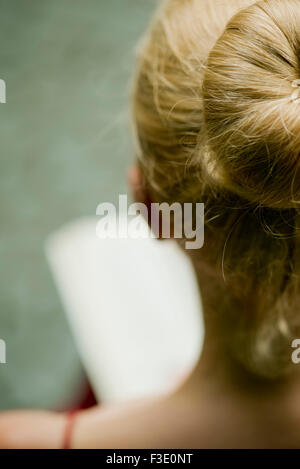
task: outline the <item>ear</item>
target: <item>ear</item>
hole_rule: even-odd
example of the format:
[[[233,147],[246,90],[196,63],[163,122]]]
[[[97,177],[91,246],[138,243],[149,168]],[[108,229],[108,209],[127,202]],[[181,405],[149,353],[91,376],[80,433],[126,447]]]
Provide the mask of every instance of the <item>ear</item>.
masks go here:
[[[141,170],[138,165],[134,165],[127,171],[127,177],[133,196],[135,202],[142,203],[146,205],[148,210],[148,223],[158,239],[162,239],[160,235],[162,229],[161,224],[161,218],[159,218],[158,225],[156,226],[151,218],[152,209],[151,208],[152,201],[147,190],[143,174]]]
[[[147,208],[148,212],[148,219],[147,221],[150,227],[154,230],[157,235],[159,238],[159,233],[159,228],[153,227],[151,221],[151,199],[147,191],[145,182],[143,174],[141,170],[138,165],[134,165],[127,171],[127,177],[130,188],[133,196],[134,202],[145,204]],[[158,231],[155,231],[157,228]]]
[[[132,192],[133,198],[135,202],[147,204],[148,200],[148,195],[145,189],[145,187],[143,175],[141,169],[136,165],[134,165],[128,170],[127,175],[127,179]]]

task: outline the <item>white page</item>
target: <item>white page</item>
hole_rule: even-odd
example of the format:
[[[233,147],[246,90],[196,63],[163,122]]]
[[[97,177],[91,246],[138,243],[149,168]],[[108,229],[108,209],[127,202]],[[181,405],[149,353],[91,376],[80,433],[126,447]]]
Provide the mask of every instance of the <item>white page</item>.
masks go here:
[[[160,241],[153,239],[99,239],[96,235],[97,218],[83,218],[69,224],[50,236],[46,244],[47,256],[83,362],[96,396],[103,402],[120,401],[169,391],[183,375],[189,372],[199,356],[203,339],[203,328],[198,288],[190,262],[174,241]]]

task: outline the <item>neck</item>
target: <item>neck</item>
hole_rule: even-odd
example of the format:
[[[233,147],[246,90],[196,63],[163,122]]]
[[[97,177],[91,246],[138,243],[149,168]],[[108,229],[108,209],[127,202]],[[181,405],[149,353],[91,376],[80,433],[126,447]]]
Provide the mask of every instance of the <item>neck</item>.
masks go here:
[[[263,399],[277,396],[282,400],[285,396],[289,397],[291,393],[296,392],[299,396],[300,388],[300,373],[295,372],[287,375],[279,379],[273,380],[260,378],[249,372],[235,359],[229,349],[226,335],[221,325],[219,308],[221,304],[225,304],[232,310],[237,307],[228,297],[228,293],[225,286],[208,272],[198,268],[196,270],[202,299],[203,313],[205,328],[205,336],[201,354],[199,359],[194,369],[180,390],[182,392],[197,396],[201,390],[207,388],[210,392],[214,390],[217,392],[235,394],[255,397],[255,399]]]

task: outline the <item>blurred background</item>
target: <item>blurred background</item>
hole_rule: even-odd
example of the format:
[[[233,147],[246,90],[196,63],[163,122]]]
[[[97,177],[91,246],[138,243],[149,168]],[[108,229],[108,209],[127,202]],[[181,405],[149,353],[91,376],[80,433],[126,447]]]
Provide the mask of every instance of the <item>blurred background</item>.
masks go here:
[[[0,0],[0,78],[5,80],[7,88],[7,103],[0,105],[1,170],[0,175],[1,230],[0,241],[0,337],[6,341],[8,364],[0,366],[0,409],[31,407],[62,408],[79,399],[84,392],[84,375],[74,344],[44,253],[44,240],[52,232],[68,221],[83,215],[94,215],[98,203],[105,201],[117,202],[118,194],[127,192],[125,172],[133,157],[128,115],[128,89],[134,61],[135,47],[157,2],[150,0]]]

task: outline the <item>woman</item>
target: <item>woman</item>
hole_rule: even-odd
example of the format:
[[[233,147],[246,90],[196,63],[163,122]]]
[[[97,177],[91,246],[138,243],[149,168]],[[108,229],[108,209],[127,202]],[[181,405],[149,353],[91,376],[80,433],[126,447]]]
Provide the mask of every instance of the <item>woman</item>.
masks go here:
[[[299,336],[300,258],[298,238],[300,191],[300,2],[296,0],[268,0],[256,2],[247,0],[169,0],[160,8],[140,49],[133,96],[133,112],[139,164],[130,171],[130,180],[136,199],[141,202],[205,202],[205,247],[185,252],[191,258],[198,278],[203,304],[206,333],[202,355],[192,373],[177,390],[169,395],[110,407],[96,407],[79,413],[74,417],[48,412],[19,411],[3,413],[0,418],[0,447],[87,448],[291,448],[300,447],[300,373],[300,369],[292,361],[292,341]]]

